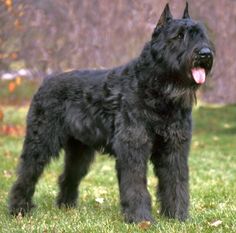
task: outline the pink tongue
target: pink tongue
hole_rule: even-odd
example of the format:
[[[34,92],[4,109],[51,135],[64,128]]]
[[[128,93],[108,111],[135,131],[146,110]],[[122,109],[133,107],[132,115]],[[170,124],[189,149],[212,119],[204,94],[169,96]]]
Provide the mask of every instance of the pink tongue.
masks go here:
[[[196,83],[199,84],[203,84],[205,81],[206,76],[205,71],[205,69],[204,68],[200,68],[198,67],[199,68],[194,68],[191,70],[192,72],[193,77]]]

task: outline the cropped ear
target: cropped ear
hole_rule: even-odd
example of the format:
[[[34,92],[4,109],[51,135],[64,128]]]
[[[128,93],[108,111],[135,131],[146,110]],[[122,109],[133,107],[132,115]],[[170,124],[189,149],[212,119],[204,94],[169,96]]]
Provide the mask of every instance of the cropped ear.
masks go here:
[[[169,4],[167,3],[157,24],[157,28],[158,27],[165,25],[165,24],[173,19],[172,15],[170,11]]]
[[[188,3],[186,0],[186,5],[184,11],[182,19],[183,17],[183,19],[187,19],[190,18],[188,11]]]

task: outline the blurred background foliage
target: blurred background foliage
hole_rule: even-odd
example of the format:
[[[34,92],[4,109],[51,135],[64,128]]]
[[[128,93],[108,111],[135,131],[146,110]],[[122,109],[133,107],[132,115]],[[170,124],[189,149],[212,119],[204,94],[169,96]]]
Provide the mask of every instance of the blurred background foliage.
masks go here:
[[[125,63],[139,54],[145,42],[149,40],[153,29],[167,1],[163,0],[119,0],[113,1],[105,0],[6,0],[0,0],[0,103],[10,102],[18,104],[29,100],[42,78],[49,74],[82,68],[107,68],[120,65]],[[189,0],[190,14],[194,19],[202,21],[206,26],[216,46],[217,55],[214,70],[212,77],[200,94],[203,101],[213,103],[236,103],[236,80],[235,76],[236,68],[236,0],[230,0]],[[169,0],[172,12],[175,17],[181,17],[186,0]]]

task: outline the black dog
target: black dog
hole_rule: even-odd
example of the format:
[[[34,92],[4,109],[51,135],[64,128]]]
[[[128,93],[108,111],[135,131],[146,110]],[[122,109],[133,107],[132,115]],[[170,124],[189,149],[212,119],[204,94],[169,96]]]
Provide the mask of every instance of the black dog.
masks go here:
[[[159,180],[158,195],[161,205],[161,214],[184,221],[188,215],[189,198],[188,181],[189,177],[188,166],[188,156],[191,138],[191,113],[196,91],[205,80],[211,69],[213,61],[214,49],[206,34],[204,27],[189,17],[187,4],[182,19],[173,20],[167,4],[149,42],[145,46],[140,56],[126,65],[109,70],[94,70],[74,71],[46,79],[34,97],[28,114],[26,135],[18,173],[18,178],[11,191],[9,208],[11,214],[15,215],[19,213],[24,214],[33,207],[32,200],[36,184],[45,166],[51,159],[58,156],[61,149],[65,149],[65,165],[63,174],[59,178],[60,192],[57,199],[58,206],[72,207],[76,206],[79,184],[88,171],[89,166],[93,159],[95,150],[100,150],[115,156],[122,210],[127,222],[152,221],[151,210],[151,199],[147,189],[147,164],[150,159],[154,166],[155,173]]]

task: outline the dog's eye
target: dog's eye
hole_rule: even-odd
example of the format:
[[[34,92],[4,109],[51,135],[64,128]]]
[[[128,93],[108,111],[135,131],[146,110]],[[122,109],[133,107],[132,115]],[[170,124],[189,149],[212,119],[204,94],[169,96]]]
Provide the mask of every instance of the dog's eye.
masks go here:
[[[177,39],[183,39],[184,38],[184,34],[185,33],[181,32],[177,35]]]

